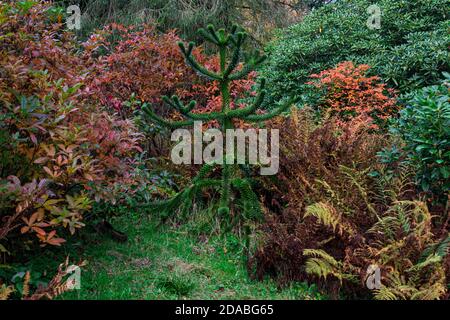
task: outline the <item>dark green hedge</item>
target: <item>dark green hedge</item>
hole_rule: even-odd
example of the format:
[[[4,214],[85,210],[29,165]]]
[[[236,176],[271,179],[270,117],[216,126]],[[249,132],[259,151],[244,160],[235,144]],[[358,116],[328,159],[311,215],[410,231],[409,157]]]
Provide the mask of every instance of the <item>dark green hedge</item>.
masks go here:
[[[267,49],[270,58],[263,71],[269,82],[271,101],[277,100],[288,95],[301,95],[306,92],[304,84],[309,75],[335,66],[339,62],[348,60],[373,66],[371,73],[380,75],[388,84],[404,93],[421,87],[438,83],[443,71],[449,71],[450,22],[449,17],[450,0],[381,0],[377,1],[359,0],[341,0],[312,11],[301,23],[281,31],[276,40],[269,44]],[[366,9],[372,4],[377,4],[381,10],[381,28],[372,30],[367,27],[367,21],[370,16]]]

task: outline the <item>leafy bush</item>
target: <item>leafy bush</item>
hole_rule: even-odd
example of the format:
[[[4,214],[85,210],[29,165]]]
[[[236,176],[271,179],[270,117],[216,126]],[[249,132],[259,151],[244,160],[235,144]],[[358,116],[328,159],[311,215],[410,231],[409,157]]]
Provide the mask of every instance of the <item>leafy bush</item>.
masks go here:
[[[312,85],[319,90],[319,101],[313,102],[313,106],[318,108],[322,115],[333,116],[337,115],[343,126],[348,121],[360,121],[368,123],[375,127],[380,124],[383,124],[387,118],[395,112],[396,108],[396,101],[394,93],[392,89],[387,89],[384,84],[379,83],[380,78],[376,76],[368,77],[364,76],[371,67],[364,65],[354,66],[352,62],[339,63],[336,68],[324,71],[310,76],[314,81],[307,83]]]
[[[264,187],[271,196],[266,205],[272,212],[261,229],[262,235],[254,255],[249,264],[249,271],[260,279],[269,274],[277,277],[281,283],[309,280],[316,282],[334,297],[341,295],[349,298],[406,299],[432,299],[445,297],[447,291],[446,284],[449,239],[446,225],[435,226],[436,216],[429,211],[426,204],[418,198],[413,189],[413,174],[410,168],[403,166],[397,168],[393,174],[387,174],[387,165],[377,163],[376,153],[386,144],[386,136],[369,131],[358,122],[351,122],[345,127],[338,126],[335,119],[328,119],[322,124],[313,124],[311,111],[304,109],[299,111],[294,110],[291,118],[277,120],[275,125],[280,128],[280,170],[278,183],[268,182]],[[374,263],[380,268],[382,286],[379,291],[371,292],[366,286],[367,268]],[[374,169],[380,173],[376,178],[370,174]]]
[[[2,45],[0,51],[0,129],[0,213],[1,217],[0,238],[3,247],[13,255],[16,249],[27,247],[27,234],[37,237],[42,245],[60,245],[64,240],[60,235],[66,229],[72,234],[83,225],[83,216],[91,207],[92,199],[114,199],[107,187],[127,180],[132,167],[131,159],[136,152],[141,150],[139,146],[140,135],[130,121],[121,119],[91,103],[89,89],[83,86],[82,82],[90,71],[80,56],[76,53],[79,49],[71,33],[64,31],[62,24],[52,22],[48,14],[51,7],[47,4],[30,2],[24,12],[22,1],[11,4],[0,4],[0,31],[2,35]]]
[[[445,201],[448,197],[448,193],[450,189],[450,101],[449,82],[438,85],[426,87],[415,92],[406,97],[406,108],[400,111],[400,116],[392,128],[393,133],[400,135],[405,143],[403,150],[406,154],[408,162],[416,168],[418,182],[422,190],[426,192],[430,192],[440,197]]]
[[[352,61],[357,64],[367,64],[372,66],[371,75],[378,75],[391,86],[397,88],[402,92],[407,92],[424,86],[437,84],[442,71],[449,71],[450,59],[448,50],[449,36],[448,0],[422,0],[414,1],[402,0],[398,1],[384,0],[379,1],[359,0],[341,0],[322,7],[310,13],[300,23],[280,32],[278,38],[268,46],[270,59],[263,73],[268,79],[272,100],[278,100],[284,96],[294,94],[301,96],[305,90],[304,84],[310,75],[333,67],[341,61]],[[371,4],[377,4],[381,10],[381,28],[372,30],[365,26],[370,16],[366,11]]]

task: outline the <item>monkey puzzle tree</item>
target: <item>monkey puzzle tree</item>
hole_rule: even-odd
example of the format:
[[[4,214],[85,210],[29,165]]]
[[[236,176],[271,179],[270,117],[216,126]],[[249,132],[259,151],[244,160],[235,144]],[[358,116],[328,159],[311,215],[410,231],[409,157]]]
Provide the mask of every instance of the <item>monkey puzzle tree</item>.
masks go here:
[[[289,99],[284,103],[265,113],[256,113],[260,108],[265,96],[265,79],[261,80],[257,96],[252,104],[242,108],[231,108],[230,85],[232,81],[244,79],[265,60],[265,56],[256,51],[251,54],[247,54],[242,65],[240,60],[244,55],[242,51],[243,44],[248,35],[235,25],[228,34],[224,29],[216,30],[211,24],[206,29],[199,29],[199,33],[204,39],[217,47],[220,61],[220,70],[216,72],[209,70],[200,64],[192,54],[194,46],[193,42],[189,43],[187,49],[183,42],[179,42],[179,46],[188,64],[199,74],[212,81],[217,81],[221,92],[222,103],[221,112],[193,113],[196,104],[194,100],[185,106],[176,95],[170,98],[166,96],[162,97],[164,102],[182,115],[185,119],[180,121],[171,121],[161,118],[153,112],[149,105],[144,105],[142,109],[146,118],[155,123],[170,129],[193,126],[195,121],[217,121],[220,125],[222,133],[226,133],[227,129],[234,129],[233,120],[237,119],[248,122],[259,122],[273,118],[289,108],[294,99]],[[258,198],[252,190],[250,180],[239,174],[238,166],[234,164],[234,153],[229,160],[230,155],[218,163],[204,165],[188,187],[170,199],[153,203],[152,207],[160,212],[166,217],[180,208],[186,213],[191,207],[194,198],[203,188],[220,188],[220,201],[218,215],[229,221],[230,209],[230,198],[233,190],[239,191],[243,207],[242,214],[243,218],[253,218],[259,216],[261,210]],[[222,179],[207,178],[209,174],[218,167],[221,167]]]

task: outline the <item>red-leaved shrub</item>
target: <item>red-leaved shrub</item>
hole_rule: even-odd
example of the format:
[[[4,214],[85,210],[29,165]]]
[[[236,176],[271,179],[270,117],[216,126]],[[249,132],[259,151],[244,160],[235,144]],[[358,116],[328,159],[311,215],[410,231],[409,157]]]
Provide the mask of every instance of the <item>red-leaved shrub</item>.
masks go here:
[[[162,34],[157,32],[153,26],[145,25],[139,28],[131,26],[127,27],[115,24],[111,24],[96,33],[84,44],[87,59],[93,63],[94,71],[90,76],[92,88],[103,104],[117,111],[125,118],[129,118],[132,111],[125,103],[134,94],[136,99],[142,102],[151,103],[157,112],[162,113],[168,112],[161,100],[162,95],[170,96],[178,95],[181,100],[187,103],[192,100],[197,101],[197,106],[194,112],[207,112],[220,109],[221,105],[220,91],[217,82],[204,79],[198,75],[186,64],[177,44],[181,39],[172,31]],[[256,73],[251,73],[246,80],[234,81],[231,85],[232,102],[250,95]],[[194,48],[194,55],[198,61],[215,72],[219,69],[219,61],[217,56],[207,56],[198,48]],[[232,108],[239,107],[232,104]]]
[[[396,102],[396,98],[394,90],[387,88],[385,84],[381,83],[379,76],[365,76],[370,66],[362,64],[355,66],[351,61],[339,63],[335,68],[326,70],[310,76],[314,80],[308,83],[323,92],[321,98],[317,107],[325,114],[333,116],[337,114],[340,125],[345,125],[349,121],[358,121],[367,123],[376,128],[388,118],[397,112]]]
[[[23,9],[20,3],[0,4],[0,30],[2,44],[0,49],[0,244],[12,253],[12,243],[7,242],[12,234],[33,235],[39,239],[41,245],[60,245],[64,240],[60,235],[65,228],[72,234],[83,225],[83,214],[89,210],[93,199],[114,199],[114,195],[104,189],[128,179],[132,169],[131,160],[135,153],[141,151],[139,144],[141,136],[131,121],[120,119],[109,110],[96,105],[89,88],[84,84],[91,71],[83,58],[77,54],[79,49],[72,33],[65,31],[63,24],[52,22],[49,15],[49,4],[29,2],[30,8]]]

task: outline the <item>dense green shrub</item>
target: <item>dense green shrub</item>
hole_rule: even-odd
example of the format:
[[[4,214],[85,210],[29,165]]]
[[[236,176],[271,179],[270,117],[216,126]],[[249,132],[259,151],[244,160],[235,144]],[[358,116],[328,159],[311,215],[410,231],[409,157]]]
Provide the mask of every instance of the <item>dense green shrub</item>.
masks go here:
[[[304,84],[310,75],[333,67],[341,61],[352,61],[358,64],[367,64],[372,66],[371,75],[378,75],[390,85],[396,87],[402,92],[408,92],[424,86],[437,84],[441,72],[450,70],[448,46],[450,39],[449,31],[450,22],[448,16],[449,0],[419,0],[415,1],[403,0],[399,1],[385,0],[376,1],[362,0],[343,0],[322,7],[312,12],[300,23],[282,31],[276,40],[268,46],[270,58],[264,72],[270,84],[272,101],[278,99],[287,94],[303,94],[305,90]],[[381,10],[381,29],[371,29],[367,27],[367,21],[371,15],[366,11],[371,4],[377,4]]]
[[[434,86],[426,87],[408,95],[407,102],[407,107],[401,110],[399,119],[393,129],[394,132],[400,134],[405,142],[404,150],[407,156],[407,160],[417,168],[417,179],[422,190],[442,196],[450,189],[450,103],[449,82]]]

